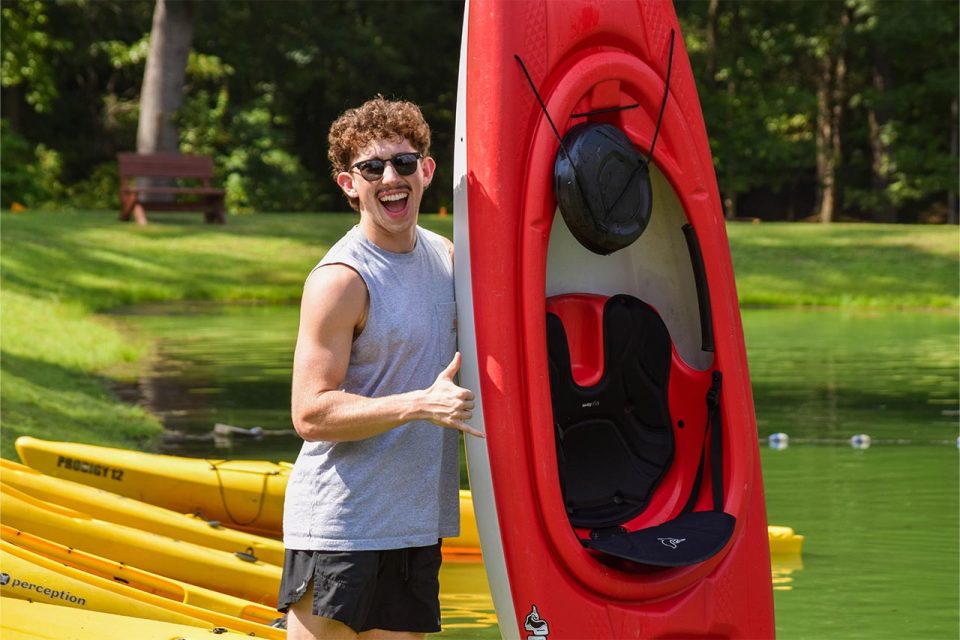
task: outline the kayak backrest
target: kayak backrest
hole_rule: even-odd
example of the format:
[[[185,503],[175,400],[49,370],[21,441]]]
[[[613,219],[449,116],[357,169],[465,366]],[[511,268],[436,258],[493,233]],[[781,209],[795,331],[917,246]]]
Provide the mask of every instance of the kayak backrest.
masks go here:
[[[725,548],[733,533],[737,518],[724,512],[722,432],[720,404],[722,373],[716,370],[694,371],[673,360],[675,353],[668,330],[656,310],[633,296],[620,294],[609,298],[591,294],[565,294],[547,299],[547,339],[553,413],[561,490],[570,522],[576,528],[591,530],[582,545],[605,556],[653,566],[685,566],[705,561]],[[694,388],[705,394],[706,424],[701,437],[687,440],[688,487],[683,508],[667,520],[637,529],[631,521],[643,512],[674,461],[675,441],[669,403],[672,372],[685,405],[698,395]],[[703,494],[711,497],[709,510],[696,510]],[[691,407],[678,406],[680,429]]]
[[[561,489],[571,524],[576,527],[595,528],[618,526],[641,514],[673,460],[674,442],[668,396],[672,346],[668,330],[656,310],[629,294],[605,298],[597,295],[569,294],[550,298],[547,304],[547,336],[552,403]]]

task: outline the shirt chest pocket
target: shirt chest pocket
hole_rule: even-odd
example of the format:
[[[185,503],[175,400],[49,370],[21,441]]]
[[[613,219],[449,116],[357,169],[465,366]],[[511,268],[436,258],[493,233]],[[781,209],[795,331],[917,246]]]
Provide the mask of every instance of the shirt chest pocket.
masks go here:
[[[443,369],[452,361],[457,348],[456,305],[455,301],[435,304],[435,325],[438,338],[438,350],[439,364]]]

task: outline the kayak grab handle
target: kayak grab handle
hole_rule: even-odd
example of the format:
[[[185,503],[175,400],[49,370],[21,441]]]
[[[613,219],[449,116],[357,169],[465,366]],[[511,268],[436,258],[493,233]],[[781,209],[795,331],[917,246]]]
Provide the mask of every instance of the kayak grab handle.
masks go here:
[[[710,297],[707,282],[705,265],[694,225],[687,223],[682,228],[686,241],[691,260],[697,295],[700,319],[702,344],[701,349],[706,352],[714,352],[715,348]]]
[[[258,561],[258,559],[254,552],[254,550],[252,547],[248,547],[245,551],[241,552],[239,551],[234,553],[235,556],[244,561],[254,563]]]

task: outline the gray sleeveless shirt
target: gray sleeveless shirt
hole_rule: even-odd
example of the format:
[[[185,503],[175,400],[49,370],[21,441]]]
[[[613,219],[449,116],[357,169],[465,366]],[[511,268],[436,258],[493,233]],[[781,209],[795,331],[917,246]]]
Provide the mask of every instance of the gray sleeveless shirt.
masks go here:
[[[459,535],[459,457],[458,432],[423,421],[413,421],[366,440],[342,442],[305,442],[289,477],[285,499],[283,527],[285,548],[307,550],[382,550],[435,544],[439,538]],[[346,392],[368,397],[380,397],[429,387],[454,356],[456,348],[455,305],[452,261],[442,237],[418,226],[415,250],[401,255],[380,249],[355,226],[329,251],[316,268],[335,263],[348,265],[362,277],[369,293],[369,308],[365,328],[353,343],[347,372],[342,387]]]

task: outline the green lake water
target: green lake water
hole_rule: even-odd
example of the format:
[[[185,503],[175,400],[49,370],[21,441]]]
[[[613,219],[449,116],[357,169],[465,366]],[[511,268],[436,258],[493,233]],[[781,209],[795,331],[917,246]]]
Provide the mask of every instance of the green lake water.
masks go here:
[[[960,514],[957,436],[960,404],[960,335],[956,313],[860,312],[781,310],[745,310],[744,323],[757,414],[769,523],[791,526],[806,537],[802,559],[775,563],[773,576],[778,638],[957,638],[960,633]],[[163,306],[121,316],[131,325],[160,339],[156,365],[136,384],[118,390],[131,401],[142,402],[163,417],[168,432],[160,450],[179,455],[293,460],[300,446],[289,420],[289,382],[297,319],[296,308],[264,306]],[[447,563],[441,573],[444,638],[498,638],[499,634],[482,564]],[[265,429],[263,438],[213,437],[214,423]],[[779,450],[767,446],[769,434],[788,433],[789,447]],[[870,448],[856,450],[849,441],[854,434],[869,434]]]

